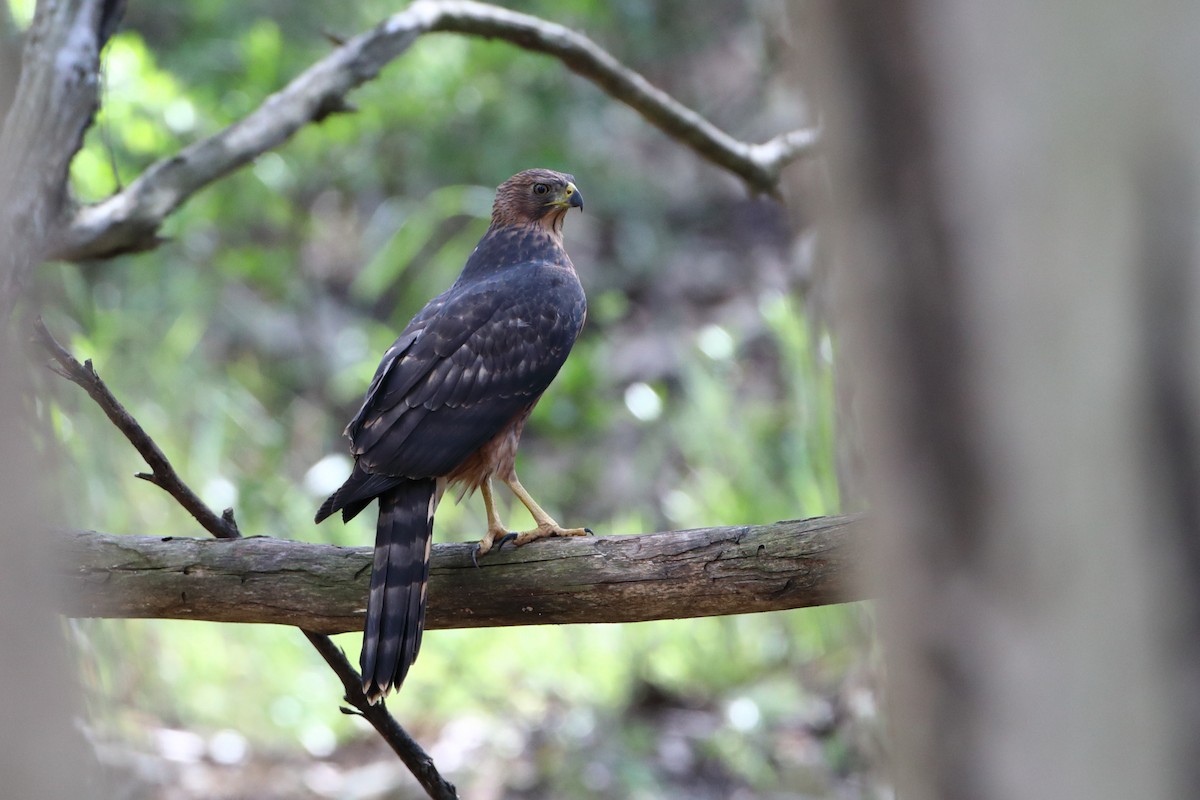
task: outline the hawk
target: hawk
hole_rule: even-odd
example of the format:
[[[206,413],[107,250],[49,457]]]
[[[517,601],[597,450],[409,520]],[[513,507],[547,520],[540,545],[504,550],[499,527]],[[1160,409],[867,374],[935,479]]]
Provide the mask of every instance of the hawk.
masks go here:
[[[373,704],[401,685],[419,650],[423,631],[434,512],[446,487],[459,484],[464,494],[480,490],[486,508],[487,531],[472,555],[482,555],[510,540],[518,546],[543,537],[584,535],[587,528],[564,529],[535,502],[516,477],[515,456],[524,425],[536,403],[564,363],[585,321],[585,295],[562,241],[563,220],[570,209],[584,206],[572,175],[536,168],[513,176],[497,189],[490,225],[453,285],[418,312],[383,356],[361,406],[346,428],[355,462],[350,477],[316,512],[317,524],[340,509],[347,522],[378,498],[378,522],[361,659],[363,690]],[[505,483],[530,512],[537,526],[523,533],[510,533],[501,522],[493,498],[492,479]]]

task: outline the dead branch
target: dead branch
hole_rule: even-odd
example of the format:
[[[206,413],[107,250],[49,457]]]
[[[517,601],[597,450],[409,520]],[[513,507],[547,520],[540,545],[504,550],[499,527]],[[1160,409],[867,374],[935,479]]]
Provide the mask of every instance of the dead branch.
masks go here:
[[[180,478],[162,451],[136,420],[113,395],[94,368],[90,360],[80,364],[50,333],[39,317],[34,325],[34,339],[54,360],[56,372],[85,390],[138,451],[152,469],[151,473],[138,473],[137,477],[152,483],[166,491],[210,533],[217,538],[234,539],[240,536],[231,508],[218,517]]]
[[[853,577],[854,552],[863,522],[855,517],[830,517],[765,525],[713,528],[639,535],[550,540],[519,549],[509,547],[472,565],[470,544],[441,544],[434,546],[426,627],[431,629],[545,624],[626,622],[772,611],[862,599]],[[119,536],[89,532],[68,532],[64,538],[74,600],[67,614],[82,617],[139,617],[286,624],[325,634],[361,630],[371,561],[371,547],[350,548],[259,537],[228,541],[167,537]]]
[[[345,97],[351,90],[375,78],[386,65],[404,53],[419,36],[438,31],[505,40],[517,46],[558,58],[563,64],[635,110],[664,133],[692,148],[698,155],[744,179],[752,190],[776,195],[781,169],[814,148],[818,134],[813,129],[788,132],[760,145],[739,141],[657,88],[584,35],[536,17],[477,2],[439,2],[419,0],[376,27],[346,42],[265,100],[254,112],[223,130],[151,165],[125,189],[98,203],[79,208],[64,228],[54,253],[57,258],[71,260],[106,257],[157,246],[157,232],[165,218],[197,191],[282,143],[308,124],[349,108]]]
[[[85,390],[151,466],[152,473],[138,475],[168,492],[223,544],[244,541],[234,521],[232,508],[219,517],[184,483],[159,447],[109,390],[90,362],[80,363],[53,336],[39,318],[36,323],[34,339],[53,359],[56,372]],[[456,787],[441,776],[431,758],[391,715],[383,704],[372,705],[361,690],[361,678],[340,649],[323,633],[301,629],[305,635],[338,676],[346,690],[344,699],[353,706],[358,714],[367,719],[398,756],[433,800],[457,800]],[[215,540],[187,540],[211,543]]]
[[[418,781],[432,800],[458,800],[457,788],[441,775],[432,759],[395,719],[382,702],[375,704],[370,703],[362,689],[361,678],[346,657],[344,652],[326,635],[306,630],[301,630],[341,680],[344,688],[344,698],[357,710],[341,709],[346,713],[356,713],[371,723]]]
[[[739,141],[654,86],[587,37],[567,27],[479,2],[430,2],[426,0],[410,7],[430,16],[429,30],[452,32],[506,40],[523,48],[556,57],[568,68],[591,81],[615,99],[631,107],[666,134],[690,147],[703,158],[741,177],[754,191],[775,194],[781,169],[814,147],[817,138],[816,131],[809,129],[789,132],[760,145]]]

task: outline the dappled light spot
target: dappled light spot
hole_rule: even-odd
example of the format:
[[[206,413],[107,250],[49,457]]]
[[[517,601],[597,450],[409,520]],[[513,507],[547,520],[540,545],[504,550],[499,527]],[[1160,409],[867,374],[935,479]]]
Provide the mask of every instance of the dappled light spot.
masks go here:
[[[162,757],[170,761],[181,762],[197,762],[203,757],[206,748],[203,738],[196,734],[189,731],[162,728],[154,731],[154,740],[158,751]]]
[[[192,102],[186,98],[177,98],[170,101],[163,110],[163,120],[174,133],[188,133],[194,129],[197,119],[196,109]]]
[[[276,191],[283,191],[289,188],[293,182],[293,173],[286,160],[277,153],[267,151],[254,160],[253,174],[262,181],[267,187]]]
[[[208,742],[208,753],[214,762],[225,765],[239,764],[245,760],[248,750],[248,744],[246,738],[239,732],[229,729],[223,729],[214,734]]]
[[[336,735],[330,727],[321,723],[317,723],[307,726],[300,735],[302,745],[313,757],[322,758],[330,756],[335,752],[338,743]]]
[[[352,467],[352,462],[349,456],[339,453],[325,456],[315,464],[305,473],[304,482],[305,489],[313,495],[318,496],[326,495],[336,490],[341,484],[346,474]]]
[[[237,486],[230,480],[222,476],[213,476],[204,483],[202,494],[204,501],[211,507],[222,509],[233,507],[237,502],[239,494]]]
[[[657,392],[650,386],[643,382],[636,382],[628,386],[624,394],[624,400],[627,408],[636,418],[644,422],[656,420],[662,414],[662,401]]]
[[[664,495],[662,503],[664,512],[673,524],[684,526],[693,524],[700,507],[694,498],[686,492],[678,489],[673,489]]]
[[[739,731],[749,731],[756,727],[762,718],[758,705],[751,699],[744,697],[738,697],[731,702],[727,709],[727,716],[731,725]]]
[[[735,345],[733,338],[723,327],[714,324],[707,326],[701,330],[697,337],[697,345],[704,354],[714,360],[727,360],[734,355]]]

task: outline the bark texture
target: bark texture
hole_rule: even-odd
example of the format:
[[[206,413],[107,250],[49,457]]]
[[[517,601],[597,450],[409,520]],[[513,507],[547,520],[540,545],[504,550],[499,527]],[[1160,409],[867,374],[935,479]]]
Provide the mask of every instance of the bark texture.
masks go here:
[[[552,540],[489,554],[472,566],[472,544],[440,544],[433,548],[427,629],[520,625],[640,621],[757,612],[858,600],[851,575],[861,520],[843,517],[641,535]],[[288,624],[324,634],[361,630],[371,556],[370,547],[348,548],[260,537],[226,540],[110,535],[91,532],[66,532],[61,536],[72,590],[67,614],[82,617],[138,617]]]
[[[124,0],[70,0],[54,3],[39,3],[31,28],[26,32],[19,78],[0,135],[0,324],[6,323],[32,271],[52,249],[69,202],[67,174],[69,166],[98,107],[99,67],[100,52],[122,16]]]

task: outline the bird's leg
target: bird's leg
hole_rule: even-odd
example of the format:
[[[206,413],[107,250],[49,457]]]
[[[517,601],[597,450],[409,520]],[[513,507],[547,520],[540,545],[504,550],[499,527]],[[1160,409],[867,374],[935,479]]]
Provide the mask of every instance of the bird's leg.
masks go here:
[[[486,534],[477,545],[472,554],[473,561],[490,551],[499,537],[499,549],[505,542],[516,538],[516,534],[509,533],[500,519],[495,504],[491,486],[491,478],[486,478],[480,487],[484,502],[488,525]]]
[[[503,479],[505,483],[531,514],[537,527],[531,530],[520,533],[514,539],[514,546],[521,546],[537,539],[558,536],[575,536],[592,535],[592,530],[585,528],[576,528],[566,529],[561,526],[545,511],[539,506],[513,473],[510,477]]]

